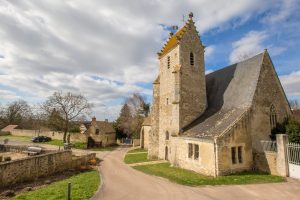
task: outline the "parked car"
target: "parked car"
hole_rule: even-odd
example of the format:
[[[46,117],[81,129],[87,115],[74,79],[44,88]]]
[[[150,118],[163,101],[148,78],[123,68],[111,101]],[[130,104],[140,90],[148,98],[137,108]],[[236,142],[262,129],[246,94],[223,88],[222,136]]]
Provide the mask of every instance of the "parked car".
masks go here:
[[[34,142],[47,142],[53,140],[49,137],[45,136],[35,136],[37,137],[33,137],[31,141]]]

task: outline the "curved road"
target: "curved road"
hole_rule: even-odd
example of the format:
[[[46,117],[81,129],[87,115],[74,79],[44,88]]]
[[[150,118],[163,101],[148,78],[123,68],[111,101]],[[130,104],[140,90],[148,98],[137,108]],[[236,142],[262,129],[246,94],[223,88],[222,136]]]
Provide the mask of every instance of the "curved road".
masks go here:
[[[221,186],[191,187],[179,185],[162,178],[148,175],[138,171],[124,164],[123,158],[128,148],[119,148],[116,150],[111,152],[101,153],[97,154],[105,161],[102,161],[100,167],[103,184],[101,188],[92,199],[95,200],[174,200],[225,199],[287,199],[299,199],[300,193],[300,181],[291,179],[286,183],[263,184],[251,185]]]

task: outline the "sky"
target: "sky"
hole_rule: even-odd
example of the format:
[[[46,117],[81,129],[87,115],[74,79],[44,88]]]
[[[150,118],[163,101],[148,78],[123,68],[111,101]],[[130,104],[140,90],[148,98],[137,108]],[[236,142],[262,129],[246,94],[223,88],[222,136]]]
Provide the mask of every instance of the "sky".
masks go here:
[[[92,115],[96,116],[99,120],[107,118],[113,121],[118,115],[122,104],[127,96],[134,92],[140,92],[151,103],[152,89],[152,83],[158,72],[158,61],[157,54],[169,37],[170,27],[174,25],[183,26],[189,12],[194,12],[194,20],[205,48],[205,60],[206,74],[215,71],[238,61],[246,56],[256,55],[267,48],[288,98],[300,100],[300,5],[299,0],[188,0],[184,1],[174,0],[84,0],[41,0],[37,1],[31,0],[24,1],[18,0],[0,0],[0,105],[19,99],[25,100],[31,104],[37,104],[42,102],[55,91],[78,93],[83,94],[94,105]]]

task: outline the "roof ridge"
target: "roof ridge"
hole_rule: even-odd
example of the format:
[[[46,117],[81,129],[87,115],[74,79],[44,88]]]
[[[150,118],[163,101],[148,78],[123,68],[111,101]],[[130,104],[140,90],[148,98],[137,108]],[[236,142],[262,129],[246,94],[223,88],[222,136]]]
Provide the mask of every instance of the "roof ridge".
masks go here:
[[[157,53],[160,58],[170,51],[180,40],[186,31],[188,25],[189,26],[192,22],[194,25],[194,22],[191,17],[184,25],[183,27],[182,27],[176,32],[168,38],[168,39],[164,44],[161,50]]]
[[[208,74],[205,76],[208,76],[216,73],[227,69],[235,65],[248,61],[251,59],[253,59],[253,58],[262,54],[263,54],[263,55],[262,59],[264,57],[265,51],[264,49],[264,51],[257,54],[251,57],[246,59],[239,62],[234,63],[219,69]]]

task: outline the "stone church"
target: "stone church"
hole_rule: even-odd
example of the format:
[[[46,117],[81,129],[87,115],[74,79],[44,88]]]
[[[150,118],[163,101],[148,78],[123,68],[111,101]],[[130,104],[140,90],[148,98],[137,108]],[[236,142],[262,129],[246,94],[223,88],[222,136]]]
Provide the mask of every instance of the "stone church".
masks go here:
[[[158,54],[159,60],[159,74],[153,84],[153,101],[149,126],[147,142],[149,158],[156,158],[168,160],[173,165],[207,175],[216,176],[247,170],[255,169],[263,159],[263,152],[260,140],[270,140],[271,130],[279,123],[283,122],[291,113],[290,107],[267,50],[253,57],[205,75],[204,51],[205,47],[202,43],[194,24],[192,12],[185,25],[175,33],[170,35],[169,39]]]

